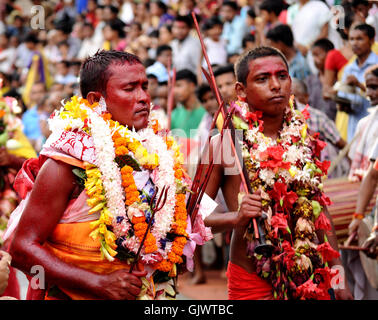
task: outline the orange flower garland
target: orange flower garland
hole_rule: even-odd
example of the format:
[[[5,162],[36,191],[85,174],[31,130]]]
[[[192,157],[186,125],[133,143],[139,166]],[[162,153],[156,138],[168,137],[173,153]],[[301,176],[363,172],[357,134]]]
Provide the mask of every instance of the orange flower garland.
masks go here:
[[[171,250],[168,254],[168,258],[163,260],[156,264],[155,263],[155,268],[164,272],[168,272],[172,270],[174,263],[183,263],[182,256],[184,247],[187,241],[187,235],[186,231],[187,223],[187,215],[185,198],[185,194],[181,193],[176,194],[176,199],[174,219],[175,221],[172,226],[172,231],[177,235],[172,244]],[[182,179],[183,175],[183,170],[180,164],[176,163],[174,167],[175,173],[175,177],[178,179]]]
[[[155,264],[155,268],[161,271],[166,272],[171,271],[175,263],[183,263],[182,255],[184,247],[187,241],[187,235],[186,231],[187,223],[186,201],[185,193],[177,193],[175,197],[176,202],[175,205],[174,222],[172,224],[171,230],[176,236],[172,243],[170,251],[165,259]],[[125,192],[125,202],[126,206],[130,206],[141,201],[139,192],[137,189],[133,175],[133,167],[126,165],[121,168],[122,186]],[[140,149],[138,142],[132,142],[127,137],[123,137],[117,129],[113,134],[112,138],[114,143],[116,157],[117,156],[127,155],[131,151],[138,159],[144,151]],[[143,238],[148,226],[145,215],[138,216],[134,215],[131,220],[135,235],[141,242]],[[149,231],[144,242],[144,249],[145,253],[152,253],[158,250],[156,239],[150,231]],[[175,150],[176,160],[174,167],[174,175],[176,179],[180,180],[184,177],[184,172],[178,156],[179,149],[176,146]],[[104,114],[103,119],[109,121],[110,128],[115,128],[120,125],[116,122],[111,120],[111,114]],[[170,150],[176,142],[170,137],[164,141]],[[142,166],[148,169],[153,169],[153,165],[145,162]],[[153,125],[154,132],[157,133],[159,126],[157,120]]]
[[[121,168],[122,186],[124,187],[125,195],[125,203],[127,207],[137,202],[141,201],[135,182],[133,175],[133,168],[127,165],[126,165]],[[134,226],[134,232],[141,242],[143,238],[148,226],[144,215],[139,217],[133,216],[131,221]],[[124,155],[128,153],[128,150],[126,146],[129,141],[128,139],[121,137],[117,131],[113,136],[116,155]],[[144,249],[145,253],[151,253],[158,250],[155,237],[148,231],[144,244]]]

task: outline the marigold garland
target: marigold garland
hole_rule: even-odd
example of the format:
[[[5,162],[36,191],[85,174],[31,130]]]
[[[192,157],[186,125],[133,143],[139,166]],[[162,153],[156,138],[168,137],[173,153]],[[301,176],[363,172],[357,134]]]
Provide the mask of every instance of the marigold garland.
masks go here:
[[[169,277],[174,277],[176,269],[175,265],[183,262],[183,250],[187,240],[187,217],[185,200],[186,186],[186,177],[183,167],[184,159],[179,146],[175,140],[164,132],[160,132],[159,124],[157,120],[150,121],[149,128],[136,132],[113,120],[110,113],[99,111],[98,104],[91,105],[83,98],[74,97],[60,110],[55,112],[49,122],[52,132],[73,131],[82,131],[93,139],[96,159],[93,163],[85,163],[86,179],[84,185],[87,196],[87,203],[90,208],[89,214],[98,213],[100,218],[90,223],[93,230],[90,235],[94,239],[99,239],[103,258],[113,261],[121,248],[130,253],[130,257],[135,254],[145,234],[152,215],[149,205],[151,193],[157,185],[160,191],[165,184],[170,186],[166,203],[151,222],[151,228],[147,234],[141,251],[140,262],[158,270],[169,273]],[[148,169],[152,184],[139,191],[133,175],[139,174],[133,166],[138,166],[144,172]],[[163,160],[160,164],[160,156]]]

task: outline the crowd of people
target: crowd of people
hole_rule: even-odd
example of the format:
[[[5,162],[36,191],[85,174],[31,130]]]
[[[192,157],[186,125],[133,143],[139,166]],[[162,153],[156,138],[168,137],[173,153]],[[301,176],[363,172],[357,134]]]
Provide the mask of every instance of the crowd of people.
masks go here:
[[[296,108],[309,111],[308,127],[311,131],[319,133],[319,138],[327,143],[320,157],[320,161],[330,161],[332,165],[327,178],[347,177],[351,181],[361,181],[365,175],[375,178],[374,163],[377,156],[378,128],[377,90],[378,76],[378,5],[375,1],[357,0],[248,0],[232,1],[210,0],[164,0],[160,1],[132,0],[62,0],[49,1],[31,0],[5,1],[0,3],[0,97],[14,97],[22,109],[18,116],[22,119],[23,131],[18,139],[24,143],[24,152],[15,155],[2,146],[0,153],[0,167],[13,169],[13,178],[26,159],[37,156],[51,133],[48,124],[48,117],[72,96],[81,94],[79,86],[80,67],[86,58],[101,50],[125,51],[137,55],[146,69],[149,95],[159,122],[173,131],[183,146],[188,173],[193,179],[198,158],[206,141],[213,118],[218,108],[217,100],[201,68],[208,69],[191,13],[195,12],[204,40],[204,44],[222,99],[228,108],[241,98],[234,85],[239,81],[235,72],[235,62],[253,49],[266,45],[279,49],[286,59],[292,84],[290,93],[294,95]],[[217,234],[212,242],[196,252],[195,266],[192,282],[198,284],[206,282],[205,268],[219,268],[223,275],[228,262],[232,230],[225,230]],[[377,289],[366,278],[357,252],[344,250],[342,256],[344,264],[352,266],[348,276],[355,299],[378,299]],[[360,192],[358,204],[349,227],[349,235],[355,234],[373,194],[373,190],[368,199],[360,200],[364,192]],[[12,206],[2,205],[0,215],[8,217],[16,206],[15,195],[11,197],[5,192],[11,189],[12,178],[3,188],[1,201],[13,202]],[[224,195],[217,191],[218,212],[228,212]],[[10,259],[5,253],[0,255],[0,294],[3,287],[1,273]],[[43,28],[30,22],[39,10],[43,10]],[[372,235],[368,241],[372,257],[377,241]],[[376,190],[372,181],[368,188]],[[215,256],[210,263],[208,256]],[[18,294],[10,291],[6,295]]]

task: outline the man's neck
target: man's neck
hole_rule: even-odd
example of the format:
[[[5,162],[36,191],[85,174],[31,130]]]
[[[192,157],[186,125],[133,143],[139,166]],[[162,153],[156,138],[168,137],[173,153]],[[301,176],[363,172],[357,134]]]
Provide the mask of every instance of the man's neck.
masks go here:
[[[299,3],[300,7],[304,6],[308,1],[309,3],[309,0],[300,0]]]
[[[279,131],[282,129],[284,114],[283,112],[282,115],[274,116],[268,116],[265,114],[263,114],[262,121],[263,119],[264,135],[269,137],[273,139],[277,139],[279,136]]]
[[[188,101],[183,102],[185,109],[189,110],[193,110],[197,108],[199,104],[199,102],[196,96],[192,95],[186,100]]]
[[[370,50],[369,52],[365,53],[362,55],[357,57],[356,62],[359,67],[361,67],[365,62],[368,58],[371,52]]]
[[[181,39],[177,39],[180,44],[184,42],[189,36],[189,33],[185,38]]]

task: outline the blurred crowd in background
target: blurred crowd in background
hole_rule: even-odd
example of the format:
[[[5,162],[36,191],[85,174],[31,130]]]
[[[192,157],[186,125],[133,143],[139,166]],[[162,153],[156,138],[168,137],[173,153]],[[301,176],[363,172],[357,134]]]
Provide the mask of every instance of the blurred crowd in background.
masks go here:
[[[332,161],[329,178],[346,177],[359,181],[369,166],[373,148],[378,136],[377,88],[378,82],[378,5],[377,1],[353,0],[286,0],[242,0],[236,1],[196,0],[76,0],[50,1],[30,0],[0,0],[0,97],[14,97],[23,111],[18,115],[22,121],[24,134],[37,155],[50,134],[47,121],[53,111],[60,108],[63,101],[79,94],[79,72],[81,63],[89,56],[102,49],[127,51],[135,54],[143,61],[149,81],[149,92],[156,112],[165,126],[170,123],[172,129],[180,129],[195,142],[207,136],[212,117],[219,106],[200,67],[207,69],[191,14],[195,13],[200,26],[206,48],[221,95],[227,105],[238,99],[234,90],[235,78],[233,67],[239,56],[258,46],[266,45],[275,47],[282,51],[288,61],[290,74],[293,80],[292,92],[295,96],[297,107],[301,110],[309,103],[309,128],[318,133],[327,144],[321,159]],[[228,259],[227,250],[229,235],[215,237],[213,253],[202,255],[206,267],[224,268]],[[171,116],[168,122],[169,81],[172,77],[172,70],[175,70],[174,101]],[[193,281],[197,283],[206,281],[200,265]],[[15,166],[9,162],[3,162],[0,154],[0,166]],[[220,207],[225,206],[220,194]],[[189,172],[194,175],[194,168],[188,167]],[[186,156],[190,157],[190,150],[186,150]]]

